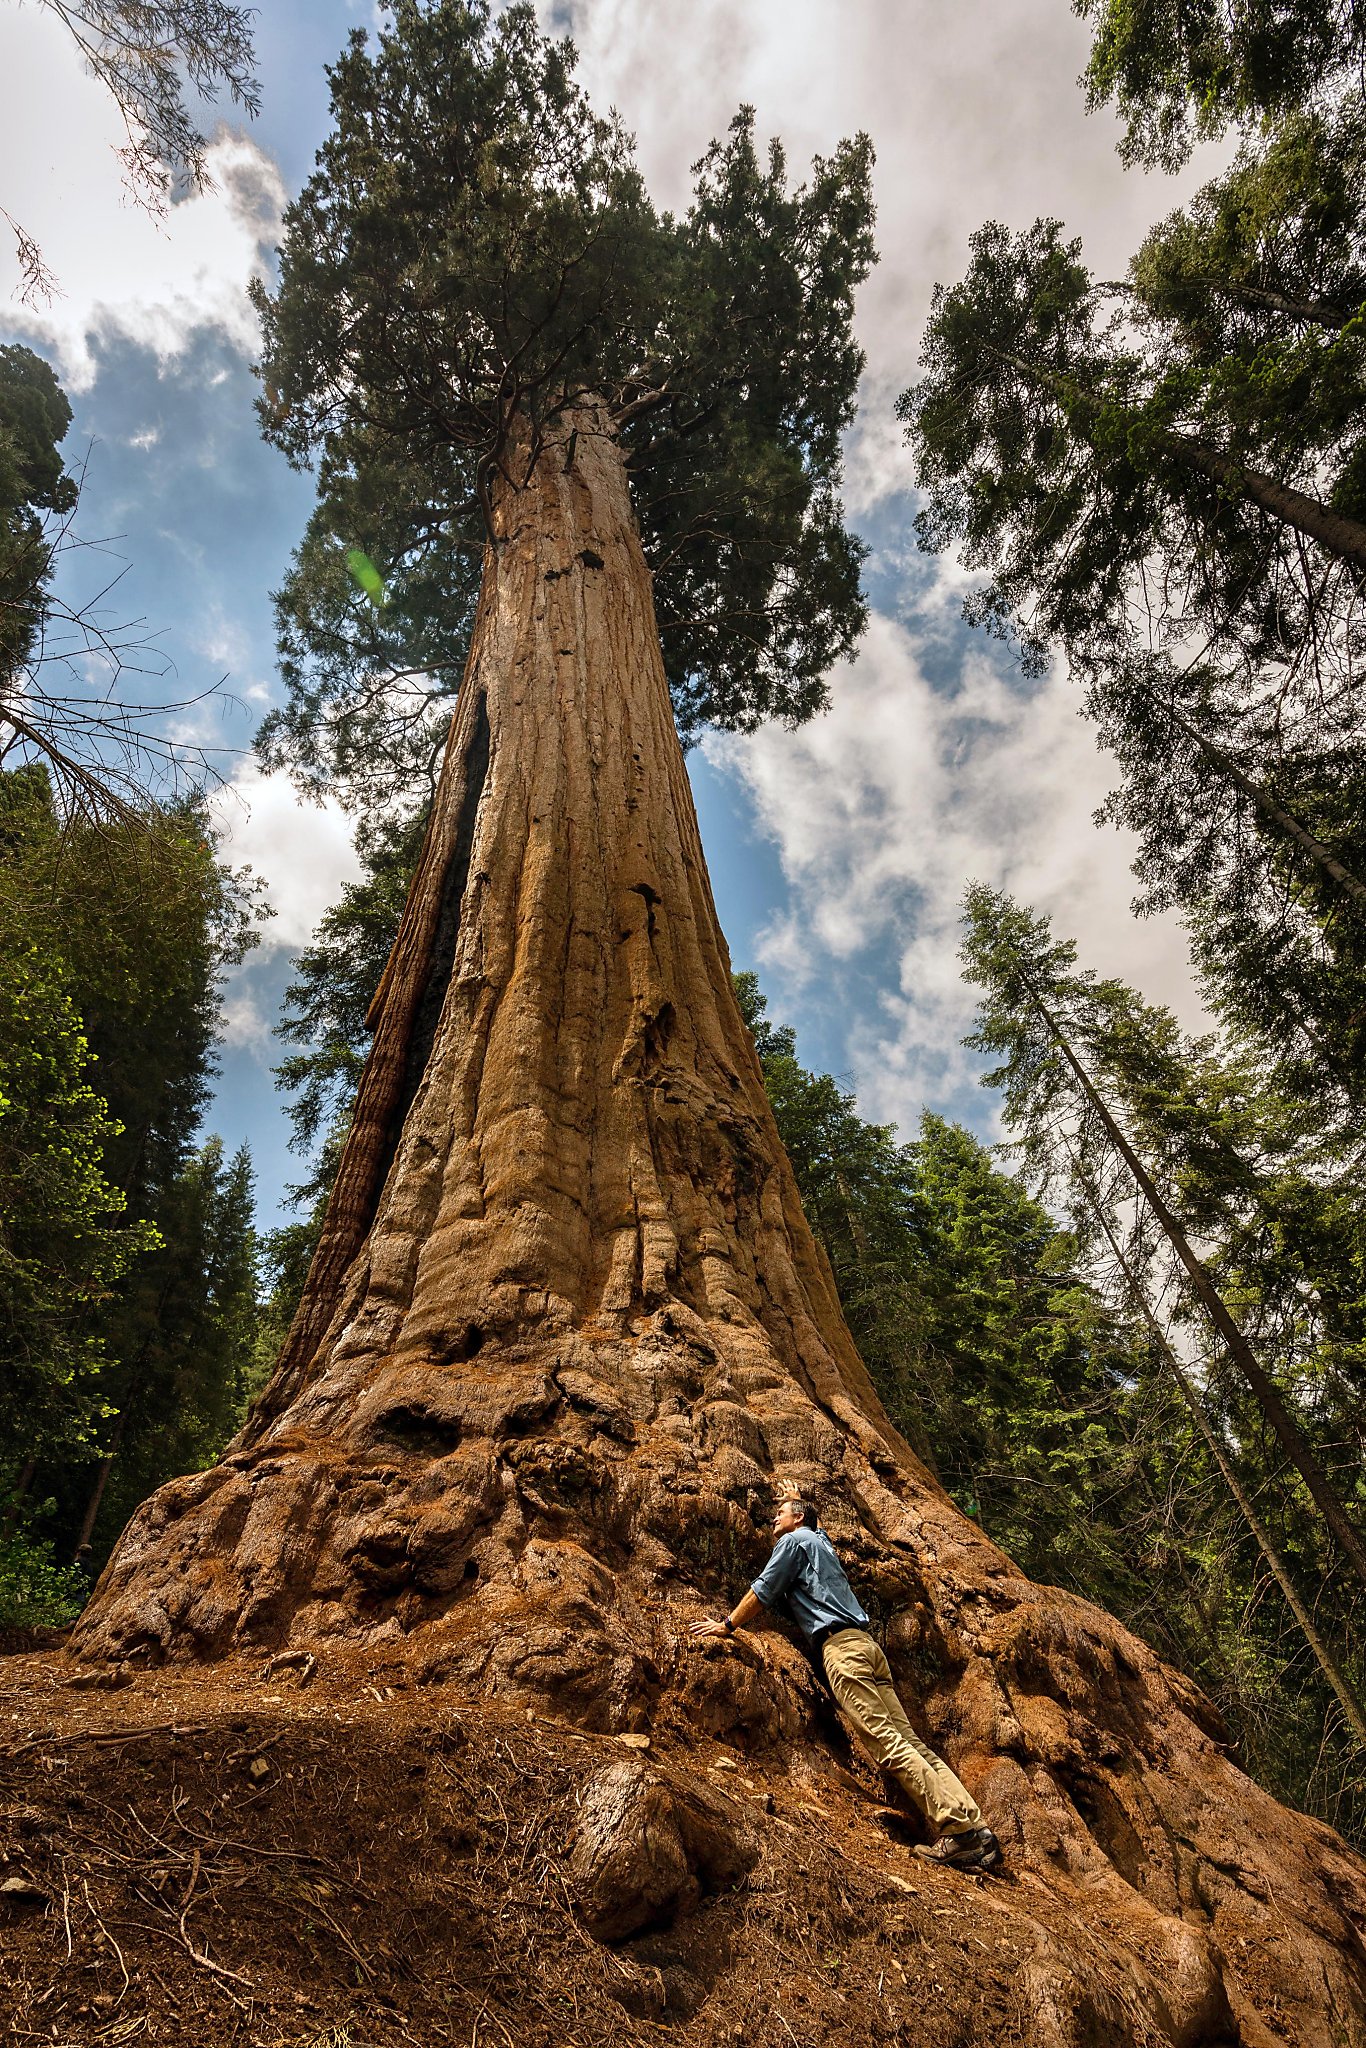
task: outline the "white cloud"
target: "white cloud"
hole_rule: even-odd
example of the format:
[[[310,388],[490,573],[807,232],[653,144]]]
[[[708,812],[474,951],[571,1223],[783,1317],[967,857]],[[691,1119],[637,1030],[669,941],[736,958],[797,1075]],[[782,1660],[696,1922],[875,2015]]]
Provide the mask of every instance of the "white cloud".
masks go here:
[[[263,1057],[274,1044],[272,1029],[273,1020],[265,1014],[258,994],[243,975],[233,977],[220,1005],[223,1043],[230,1048],[245,1048]]]
[[[970,653],[953,685],[932,687],[920,665],[925,643],[882,614],[874,614],[858,657],[834,678],[831,712],[794,733],[770,727],[748,738],[710,736],[703,744],[709,761],[740,781],[779,852],[792,900],[761,937],[759,961],[782,1007],[818,982],[839,985],[842,964],[873,948],[897,963],[878,1011],[852,1022],[845,1044],[865,1113],[911,1126],[925,1100],[942,1105],[962,1090],[974,1070],[958,1042],[971,1023],[973,997],[960,980],[957,963],[959,904],[968,880],[986,880],[1053,916],[1058,934],[1077,939],[1083,963],[1133,982],[1195,1024],[1201,1017],[1180,929],[1169,919],[1137,921],[1130,915],[1132,842],[1122,834],[1096,831],[1090,815],[1112,784],[1111,765],[1096,749],[1093,728],[1078,717],[1075,691],[1061,675],[1031,689],[1011,685],[983,651]]]
[[[1076,81],[1086,57],[1090,31],[1058,0],[834,0],[695,0],[685,9],[656,0],[541,0],[544,21],[571,20],[583,80],[596,103],[613,103],[636,135],[638,156],[657,204],[685,208],[693,185],[689,168],[712,136],[722,134],[740,102],[754,103],[760,140],[780,134],[794,180],[843,136],[869,131],[878,156],[874,180],[881,261],[861,296],[858,325],[874,377],[896,390],[910,380],[933,285],[962,275],[968,235],[988,217],[1022,228],[1038,216],[1057,215],[1084,238],[1090,260],[1107,276],[1123,265],[1152,221],[1209,172],[1219,153],[1207,149],[1178,182],[1124,170],[1116,154],[1117,123],[1109,113],[1088,117]]]
[[[0,298],[5,326],[54,352],[69,390],[86,391],[96,378],[96,344],[120,337],[150,349],[163,363],[181,355],[204,329],[216,329],[244,354],[256,347],[256,319],[245,292],[250,278],[264,273],[265,255],[276,239],[285,193],[273,161],[246,135],[221,129],[207,152],[213,188],[185,199],[157,220],[128,198],[114,152],[125,137],[111,96],[85,73],[70,36],[47,11],[8,8],[3,20],[4,61],[0,68],[0,201],[38,242],[62,289],[47,305],[22,306],[16,296],[20,272],[10,237],[0,237]]]
[[[323,913],[335,902],[344,883],[360,873],[349,826],[339,805],[329,802],[319,806],[302,800],[284,775],[266,775],[255,761],[248,761],[214,800],[213,808],[221,829],[223,855],[235,866],[246,864],[266,879],[274,918],[262,928],[263,945],[268,952],[296,951],[308,943]]]

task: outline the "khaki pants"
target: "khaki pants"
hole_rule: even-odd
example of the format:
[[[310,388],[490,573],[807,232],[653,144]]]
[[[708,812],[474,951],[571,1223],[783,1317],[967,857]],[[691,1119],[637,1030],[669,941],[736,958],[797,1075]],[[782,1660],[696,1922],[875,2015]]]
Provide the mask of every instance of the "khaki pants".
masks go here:
[[[918,1810],[942,1833],[953,1835],[983,1826],[981,1811],[949,1767],[914,1734],[895,1691],[888,1663],[879,1645],[862,1629],[848,1627],[827,1638],[822,1647],[825,1669],[836,1701],[877,1764],[896,1779]]]

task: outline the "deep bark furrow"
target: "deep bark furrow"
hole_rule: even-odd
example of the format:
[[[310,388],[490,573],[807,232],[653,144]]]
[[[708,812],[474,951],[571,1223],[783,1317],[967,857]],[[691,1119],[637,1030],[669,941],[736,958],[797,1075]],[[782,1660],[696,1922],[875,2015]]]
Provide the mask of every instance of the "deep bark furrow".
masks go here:
[[[396,1108],[395,1146],[398,1127],[410,1108],[430,1057],[454,965],[462,905],[468,878],[478,810],[489,768],[490,734],[485,694],[481,691],[476,698],[473,733],[464,767],[464,787],[453,840],[439,887],[436,914],[422,992],[410,1028],[403,1087]]]

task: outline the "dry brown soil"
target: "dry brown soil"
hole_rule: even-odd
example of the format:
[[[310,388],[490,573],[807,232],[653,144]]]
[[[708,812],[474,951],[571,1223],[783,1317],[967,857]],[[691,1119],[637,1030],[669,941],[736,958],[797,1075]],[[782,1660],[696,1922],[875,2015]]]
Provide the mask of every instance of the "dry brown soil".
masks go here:
[[[796,1743],[757,1758],[673,1722],[633,1736],[592,1735],[537,1715],[412,1682],[403,1665],[333,1654],[303,1688],[294,1669],[264,1677],[261,1660],[141,1674],[116,1691],[76,1689],[67,1655],[15,1654],[0,1665],[0,1880],[33,1887],[3,1894],[1,2021],[14,2042],[257,2044],[271,2048],[381,2048],[400,2043],[566,2048],[579,2043],[913,2043],[928,2048],[1034,2041],[1039,1963],[1074,1946],[1076,1888],[1062,1872],[1015,1871],[985,1881],[931,1868],[874,1819],[874,1777],[820,1719]],[[700,1791],[758,1851],[746,1876],[662,1907],[658,1924],[611,1943],[586,1932],[584,1890],[573,1849],[586,1787],[617,1765]],[[1109,2038],[1101,2013],[1089,2039]]]

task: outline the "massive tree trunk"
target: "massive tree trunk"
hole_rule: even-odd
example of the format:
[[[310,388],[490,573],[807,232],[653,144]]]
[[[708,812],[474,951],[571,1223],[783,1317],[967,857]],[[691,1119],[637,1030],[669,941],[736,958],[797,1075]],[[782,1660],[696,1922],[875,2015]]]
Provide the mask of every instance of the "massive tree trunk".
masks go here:
[[[880,1624],[910,1708],[974,1790],[1029,1885],[1067,1893],[1075,1943],[1044,1935],[1018,1886],[1008,1907],[1036,1944],[1026,1998],[1034,2042],[1328,2043],[1366,2039],[1366,1973],[1352,1915],[1366,1918],[1363,1872],[1327,1829],[1280,1809],[1229,1762],[1208,1704],[1113,1620],[1063,1592],[1031,1586],[947,1497],[889,1424],[842,1321],[829,1267],[809,1232],[730,987],[619,453],[606,412],[588,406],[566,421],[524,482],[501,481],[478,621],[429,838],[375,1011],[375,1044],[311,1283],[280,1369],[243,1437],[217,1468],[161,1489],[132,1522],[77,1633],[85,1657],[211,1657],[288,1642],[340,1660],[354,1643],[406,1658],[414,1674],[607,1731],[648,1729],[683,1769],[692,1743],[717,1736],[773,1757],[822,1754],[810,1680],[800,1655],[776,1633],[688,1651],[684,1624],[737,1592],[767,1552],[764,1530],[775,1496],[811,1495]],[[620,1767],[586,1791],[570,1868],[598,1932],[620,1938],[707,1881],[718,1856],[712,1805]],[[664,1798],[679,1882],[661,1904],[651,1811]]]

